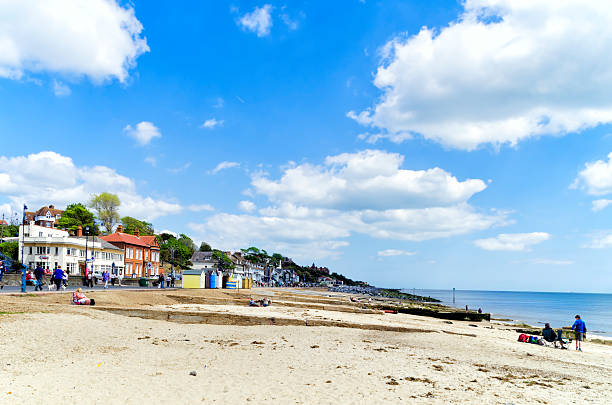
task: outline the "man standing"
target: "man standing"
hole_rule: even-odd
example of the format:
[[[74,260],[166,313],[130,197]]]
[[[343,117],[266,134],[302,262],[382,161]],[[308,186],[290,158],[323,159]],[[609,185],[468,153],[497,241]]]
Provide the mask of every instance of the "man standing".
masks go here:
[[[42,291],[43,282],[44,274],[44,270],[41,266],[37,266],[35,270],[34,269],[34,274],[36,281],[35,291],[40,290],[38,291]]]
[[[580,315],[576,315],[574,324],[572,326],[572,330],[574,331],[576,344],[576,350],[581,351],[581,342],[583,341],[586,331],[587,331],[585,323],[581,318]]]
[[[54,281],[56,286],[56,290],[59,291],[61,287],[61,285],[64,275],[64,273],[60,266],[58,266],[54,271],[53,277],[54,275]]]

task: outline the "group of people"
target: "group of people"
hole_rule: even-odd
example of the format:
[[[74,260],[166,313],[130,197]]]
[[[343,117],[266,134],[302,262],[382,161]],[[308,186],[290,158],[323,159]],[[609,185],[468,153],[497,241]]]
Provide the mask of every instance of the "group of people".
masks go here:
[[[166,286],[169,288],[175,288],[176,273],[172,270],[167,276],[162,272],[159,273],[158,278],[158,288],[165,288]]]
[[[29,280],[35,287],[35,291],[42,291],[43,285],[45,284],[44,281],[45,270],[39,265],[33,271],[28,271],[26,275],[26,284]],[[63,286],[65,289],[68,285],[68,273],[61,268],[61,266],[57,266],[52,272],[50,281],[50,285],[55,285],[56,290],[60,290]]]
[[[575,321],[572,326],[572,330],[574,334],[575,346],[576,350],[581,351],[581,344],[584,339],[586,335],[587,330],[585,322],[582,320],[580,315],[575,315]],[[562,329],[556,332],[551,328],[549,323],[546,323],[542,333],[543,338],[546,342],[553,343],[556,348],[558,343],[562,349],[566,349],[564,342],[562,338]]]
[[[267,307],[271,305],[271,301],[270,299],[266,297],[260,300],[255,301],[253,298],[254,297],[250,297],[249,304],[249,306],[260,307]]]

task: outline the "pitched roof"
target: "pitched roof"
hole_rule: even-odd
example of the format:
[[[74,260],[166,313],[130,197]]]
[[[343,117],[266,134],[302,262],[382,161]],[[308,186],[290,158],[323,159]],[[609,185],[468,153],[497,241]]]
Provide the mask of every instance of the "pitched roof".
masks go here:
[[[127,244],[136,245],[138,246],[149,247],[149,245],[138,237],[128,234],[120,232],[115,232],[115,233],[108,235],[100,237],[102,239],[108,242],[121,242]]]
[[[212,253],[211,251],[203,252],[198,251],[194,252],[191,258],[191,262],[193,263],[198,262],[209,262],[213,261],[212,257]]]
[[[63,210],[55,209],[53,205],[49,206],[46,206],[41,208],[37,211],[36,212],[36,216],[44,216],[49,212],[50,212],[52,216],[60,215],[64,212]]]
[[[140,239],[144,241],[147,245],[151,247],[155,247],[159,248],[159,244],[158,244],[155,236],[153,235],[143,235],[145,236],[140,236]]]

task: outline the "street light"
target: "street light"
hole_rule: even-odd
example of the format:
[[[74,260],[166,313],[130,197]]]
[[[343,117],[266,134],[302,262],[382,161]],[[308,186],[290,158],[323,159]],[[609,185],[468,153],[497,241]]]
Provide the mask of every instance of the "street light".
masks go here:
[[[22,273],[22,277],[21,292],[24,293],[26,292],[26,269],[23,263],[24,261],[24,253],[25,237],[25,233],[26,213],[27,207],[24,203],[23,210],[22,233],[22,240],[21,259]]]

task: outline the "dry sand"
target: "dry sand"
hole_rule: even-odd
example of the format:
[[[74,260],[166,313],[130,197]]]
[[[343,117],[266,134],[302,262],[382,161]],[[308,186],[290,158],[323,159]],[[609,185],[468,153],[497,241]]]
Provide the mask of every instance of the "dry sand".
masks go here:
[[[612,347],[585,343],[583,353],[517,343],[517,332],[490,327],[489,323],[454,322],[402,314],[385,314],[362,310],[344,297],[330,298],[318,293],[305,295],[291,291],[254,290],[255,294],[272,296],[274,306],[267,308],[249,308],[244,305],[248,294],[222,291],[198,291],[97,292],[91,294],[100,305],[94,308],[69,306],[67,294],[45,294],[34,296],[0,296],[0,311],[13,313],[0,315],[0,344],[3,349],[0,361],[0,403],[33,404],[44,403],[131,404],[154,403],[183,404],[210,403],[293,404],[466,403],[532,404],[611,403]],[[227,324],[180,323],[186,319],[163,320],[166,314],[200,314],[204,322]],[[133,308],[136,312],[119,314],[103,310]],[[402,328],[402,332],[375,329],[380,327]],[[342,326],[294,326],[318,323]],[[160,319],[145,319],[130,314]]]

